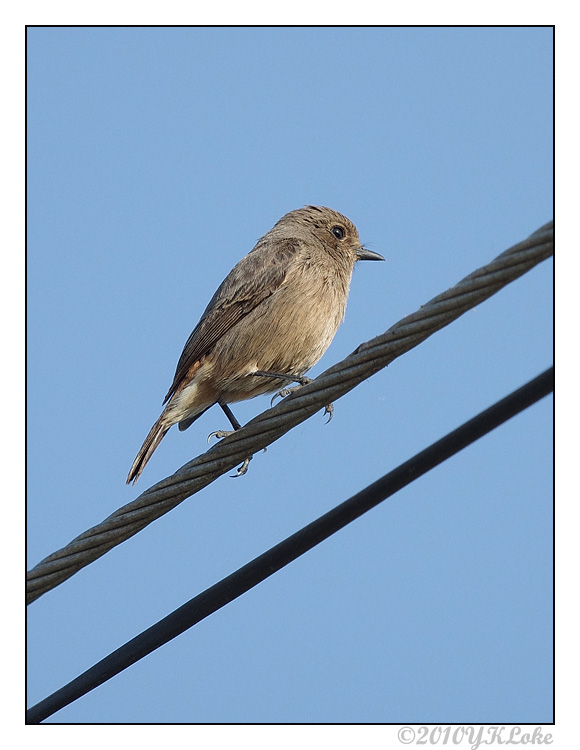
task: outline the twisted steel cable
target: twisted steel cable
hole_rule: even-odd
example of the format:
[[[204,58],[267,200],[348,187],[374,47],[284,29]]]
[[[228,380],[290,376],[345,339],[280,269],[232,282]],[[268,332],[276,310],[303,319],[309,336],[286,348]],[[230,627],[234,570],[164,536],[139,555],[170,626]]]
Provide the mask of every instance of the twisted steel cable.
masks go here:
[[[381,335],[359,346],[353,353],[289,396],[277,405],[259,415],[242,428],[143,493],[130,503],[116,511],[102,522],[79,536],[62,549],[50,555],[28,572],[27,579],[27,603],[31,602],[145,527],[237,465],[247,457],[266,447],[327,404],[334,401],[448,324],[553,254],[553,222],[548,222],[525,240],[505,251],[490,263],[469,275],[453,287],[434,298],[414,313],[404,318]]]

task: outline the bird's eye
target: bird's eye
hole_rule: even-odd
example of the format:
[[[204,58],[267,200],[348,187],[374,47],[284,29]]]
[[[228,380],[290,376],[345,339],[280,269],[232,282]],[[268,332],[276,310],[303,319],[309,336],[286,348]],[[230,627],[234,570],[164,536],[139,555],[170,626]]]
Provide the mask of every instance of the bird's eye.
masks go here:
[[[336,225],[331,228],[331,232],[336,238],[340,240],[344,239],[345,235],[345,231],[343,227]]]

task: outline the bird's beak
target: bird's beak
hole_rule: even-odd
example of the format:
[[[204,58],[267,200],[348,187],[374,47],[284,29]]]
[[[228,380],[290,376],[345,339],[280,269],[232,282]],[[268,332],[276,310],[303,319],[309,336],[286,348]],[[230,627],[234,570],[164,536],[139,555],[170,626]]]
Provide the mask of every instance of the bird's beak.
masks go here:
[[[383,256],[360,245],[356,252],[357,260],[379,260],[384,261],[385,259]]]

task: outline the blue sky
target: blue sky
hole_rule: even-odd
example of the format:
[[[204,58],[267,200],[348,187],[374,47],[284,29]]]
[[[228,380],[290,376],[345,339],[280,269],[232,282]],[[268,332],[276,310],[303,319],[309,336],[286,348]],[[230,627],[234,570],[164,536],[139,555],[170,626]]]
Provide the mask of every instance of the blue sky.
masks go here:
[[[123,484],[134,455],[158,415],[183,345],[218,284],[229,270],[285,212],[309,203],[333,207],[354,221],[365,244],[385,256],[386,263],[357,265],[345,320],[328,352],[310,374],[316,375],[552,218],[552,33],[542,28],[33,28],[28,33],[28,560],[31,566],[206,449],[206,435],[227,425],[219,408],[210,410],[186,433],[170,430],[134,489]],[[552,402],[550,396],[433,471],[252,591],[50,719],[69,722],[548,722],[552,717]],[[316,415],[256,457],[244,479],[221,479],[30,606],[28,616],[28,703],[37,702],[203,589],[317,517],[552,364],[552,263],[548,260],[336,402],[333,422]],[[245,423],[270,403],[265,396],[238,405],[234,413]]]

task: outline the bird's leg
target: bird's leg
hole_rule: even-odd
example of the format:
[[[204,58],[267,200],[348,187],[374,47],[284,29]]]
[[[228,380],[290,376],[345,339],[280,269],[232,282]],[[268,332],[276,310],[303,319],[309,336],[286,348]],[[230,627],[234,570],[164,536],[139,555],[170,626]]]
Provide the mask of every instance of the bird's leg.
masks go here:
[[[273,396],[272,402],[279,395],[282,397],[288,395],[303,386],[313,381],[312,379],[306,376],[295,376],[265,371],[257,371],[252,373],[252,375],[272,378],[273,379],[281,379],[290,382],[295,382],[300,385],[287,389],[284,389]]]
[[[295,382],[299,384],[292,387],[282,389],[276,393],[274,395],[271,400],[271,406],[277,397],[283,398],[298,390],[305,385],[312,382],[312,379],[306,376],[298,376],[284,375],[276,373],[264,371],[257,371],[251,374],[255,375],[286,380],[290,382]],[[331,420],[334,412],[334,405],[331,403],[327,405],[326,404],[324,413],[329,415],[328,418],[327,423]]]
[[[233,428],[232,430],[219,430],[211,433],[208,437],[208,443],[213,436],[219,439],[229,436],[242,427],[227,404],[219,404],[230,422]],[[249,464],[253,457],[254,456],[250,456],[245,458],[242,465],[238,469],[236,475],[231,476],[238,477],[243,475],[247,472]]]
[[[238,421],[229,407],[225,404],[219,404],[222,409],[226,415],[232,426],[234,430],[219,430],[211,433],[208,437],[208,442],[213,437],[220,439],[228,436],[232,434],[236,431],[241,429],[241,425]]]

